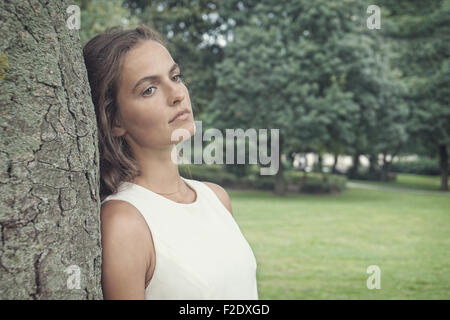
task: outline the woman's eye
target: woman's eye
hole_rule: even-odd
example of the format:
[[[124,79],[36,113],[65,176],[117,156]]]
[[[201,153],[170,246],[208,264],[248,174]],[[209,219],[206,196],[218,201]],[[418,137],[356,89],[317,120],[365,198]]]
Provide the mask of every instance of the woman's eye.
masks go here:
[[[176,81],[181,81],[183,77],[183,75],[181,74],[177,74],[179,75],[175,75],[174,77]]]
[[[154,89],[154,87],[150,87],[144,91],[142,95],[145,96],[153,95],[152,94],[153,92],[152,90],[152,93],[148,94],[144,94],[147,92],[152,89]]]

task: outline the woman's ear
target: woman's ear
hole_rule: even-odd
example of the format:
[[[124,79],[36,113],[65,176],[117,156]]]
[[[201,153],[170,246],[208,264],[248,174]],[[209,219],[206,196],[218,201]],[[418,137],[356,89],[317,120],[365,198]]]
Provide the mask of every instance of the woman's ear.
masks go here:
[[[113,125],[112,132],[113,136],[121,136],[125,134],[126,132],[125,128],[122,125],[119,119],[117,118],[116,118],[113,123]]]

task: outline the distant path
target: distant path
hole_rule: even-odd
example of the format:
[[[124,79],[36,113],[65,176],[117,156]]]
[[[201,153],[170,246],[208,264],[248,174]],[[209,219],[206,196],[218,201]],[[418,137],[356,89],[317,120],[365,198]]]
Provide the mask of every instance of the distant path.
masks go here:
[[[437,190],[438,191],[426,190],[413,189],[398,187],[393,187],[374,185],[364,183],[356,182],[347,182],[347,186],[350,188],[359,188],[377,190],[383,190],[390,191],[418,193],[425,194],[436,194],[450,196],[450,192],[441,191]]]

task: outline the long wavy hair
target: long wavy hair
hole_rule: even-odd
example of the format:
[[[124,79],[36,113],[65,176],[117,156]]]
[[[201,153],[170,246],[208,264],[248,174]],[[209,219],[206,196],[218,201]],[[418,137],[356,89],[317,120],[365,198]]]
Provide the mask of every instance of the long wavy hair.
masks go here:
[[[98,131],[100,162],[100,194],[101,202],[107,196],[116,192],[121,182],[134,179],[140,172],[130,147],[123,136],[113,136],[112,132],[113,124],[118,113],[117,93],[121,78],[121,69],[124,57],[127,52],[143,40],[152,40],[166,46],[165,42],[159,33],[145,25],[141,24],[136,29],[124,30],[120,27],[109,28],[104,33],[96,35],[82,48],[91,91],[92,99],[95,109]]]

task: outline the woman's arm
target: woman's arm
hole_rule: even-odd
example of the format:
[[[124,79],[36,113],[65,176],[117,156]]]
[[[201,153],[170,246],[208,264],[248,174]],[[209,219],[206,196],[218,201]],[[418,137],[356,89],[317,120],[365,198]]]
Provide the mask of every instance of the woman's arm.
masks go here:
[[[144,219],[138,210],[132,205],[124,201],[116,200],[110,200],[103,205],[101,209],[102,268],[102,287],[104,299],[145,299],[145,278],[147,270],[149,266],[149,249],[152,244],[147,225]]]

